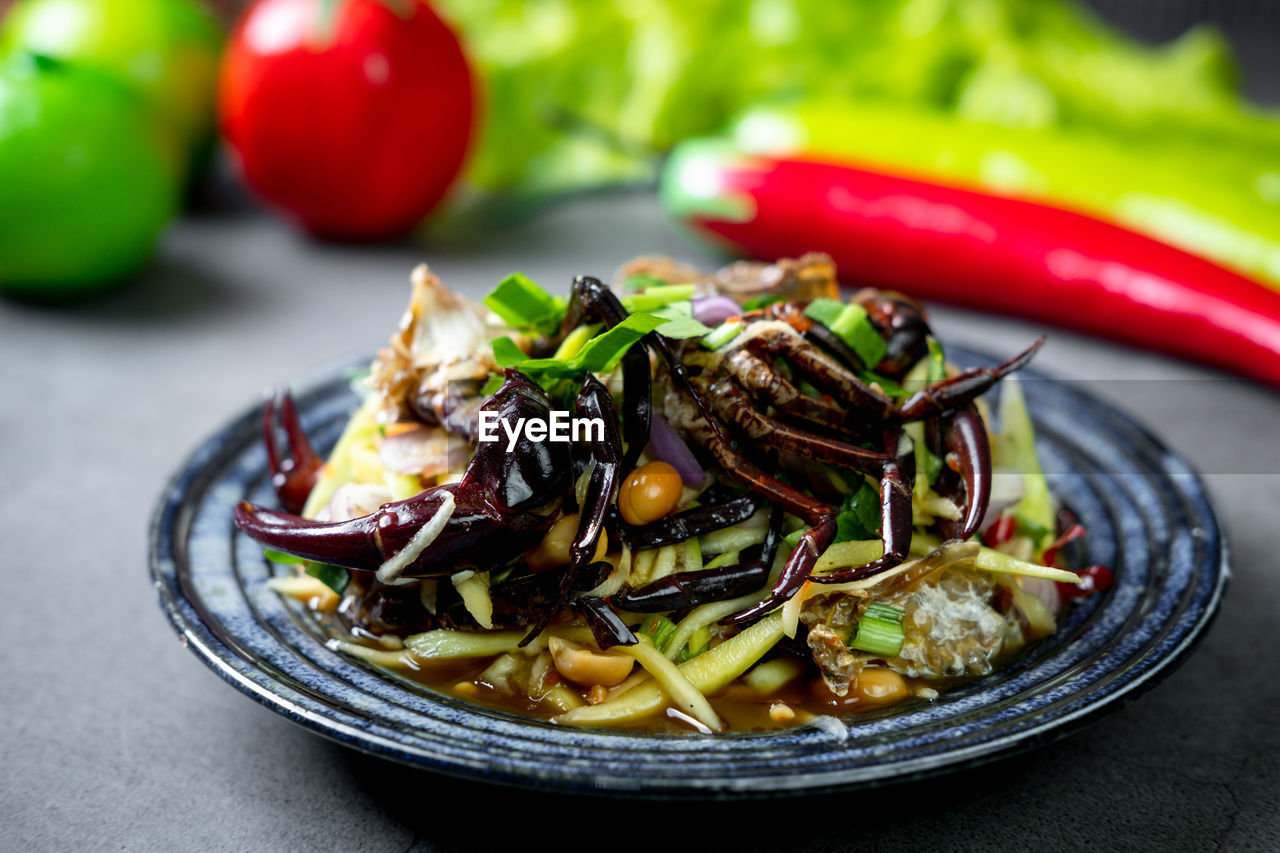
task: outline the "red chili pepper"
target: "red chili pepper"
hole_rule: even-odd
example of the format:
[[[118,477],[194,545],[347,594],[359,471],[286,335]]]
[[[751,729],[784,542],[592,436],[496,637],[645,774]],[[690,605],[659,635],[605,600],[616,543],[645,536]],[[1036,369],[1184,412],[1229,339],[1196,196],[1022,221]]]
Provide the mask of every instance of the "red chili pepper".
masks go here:
[[[1086,529],[1078,523],[1072,525],[1065,531],[1049,546],[1044,550],[1044,565],[1048,567],[1056,567],[1057,552],[1068,543],[1082,537],[1086,534]]]
[[[994,609],[1001,614],[1008,613],[1012,603],[1012,592],[1008,587],[1000,586],[996,591],[994,603]]]
[[[846,277],[907,293],[1054,323],[1208,362],[1280,386],[1280,294],[1201,258],[1123,228],[1072,211],[854,167],[814,161],[747,156],[725,147],[693,143],[676,150],[663,179],[663,197],[669,211],[698,231],[749,255],[768,260],[814,250],[828,252]]]
[[[1076,584],[1059,582],[1057,585],[1060,596],[1065,600],[1072,600],[1084,598],[1097,593],[1102,592],[1111,587],[1114,581],[1114,573],[1109,569],[1100,565],[1094,565],[1080,572],[1080,576],[1084,579],[1082,583]]]
[[[984,535],[984,541],[987,546],[993,548],[1013,538],[1017,531],[1017,520],[1011,515],[1006,514],[1000,516],[998,520],[989,527]]]

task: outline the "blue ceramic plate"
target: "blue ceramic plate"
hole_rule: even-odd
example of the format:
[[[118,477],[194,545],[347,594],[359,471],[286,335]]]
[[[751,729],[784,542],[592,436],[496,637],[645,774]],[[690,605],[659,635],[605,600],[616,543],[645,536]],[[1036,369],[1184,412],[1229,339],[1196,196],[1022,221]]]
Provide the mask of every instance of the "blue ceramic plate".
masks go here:
[[[1029,374],[1024,386],[1038,430],[1039,449],[1055,493],[1078,513],[1089,530],[1090,561],[1115,567],[1116,585],[1071,610],[1054,636],[1033,647],[996,674],[943,694],[941,699],[840,722],[833,718],[783,732],[719,736],[655,735],[566,728],[496,712],[431,692],[327,649],[325,628],[301,607],[273,593],[265,583],[277,569],[263,560],[260,547],[233,528],[232,508],[241,499],[273,504],[256,408],[241,415],[196,451],[162,494],[151,528],[151,571],[161,605],[188,646],[219,675],[253,698],[306,727],[358,749],[433,770],[501,783],[580,791],[722,797],[854,787],[925,775],[983,761],[1057,738],[1130,700],[1173,671],[1201,639],[1217,608],[1227,579],[1226,545],[1201,483],[1189,465],[1125,415],[1066,384]],[[357,401],[346,382],[346,368],[294,388],[304,426],[320,449],[331,448]],[[971,352],[948,352],[961,364],[990,361]]]

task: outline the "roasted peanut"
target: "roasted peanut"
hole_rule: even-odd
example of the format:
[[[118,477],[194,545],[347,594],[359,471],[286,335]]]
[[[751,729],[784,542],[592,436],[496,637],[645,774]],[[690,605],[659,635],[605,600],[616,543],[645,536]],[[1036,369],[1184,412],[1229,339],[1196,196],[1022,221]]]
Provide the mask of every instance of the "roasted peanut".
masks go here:
[[[679,474],[674,467],[664,462],[650,462],[638,468],[629,475],[620,488],[617,503],[620,512],[626,522],[633,525],[643,525],[665,517],[677,506],[683,491],[683,485]]]
[[[610,688],[620,683],[628,677],[635,662],[631,656],[598,652],[552,635],[547,642],[556,670],[567,680],[585,686],[602,685]]]
[[[526,554],[526,559],[531,570],[542,571],[566,565],[570,562],[570,550],[578,528],[580,516],[576,514],[569,514],[558,520],[547,533],[537,547]],[[604,559],[608,546],[608,536],[602,529],[593,560],[598,561]]]
[[[912,692],[901,675],[889,668],[877,666],[864,667],[854,682],[853,688],[862,700],[874,704],[893,704],[911,696]]]

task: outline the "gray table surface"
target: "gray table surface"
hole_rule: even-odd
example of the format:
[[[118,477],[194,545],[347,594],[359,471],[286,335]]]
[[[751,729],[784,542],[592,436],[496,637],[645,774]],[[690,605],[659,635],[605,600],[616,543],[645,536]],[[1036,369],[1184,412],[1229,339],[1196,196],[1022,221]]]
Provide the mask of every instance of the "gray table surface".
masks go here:
[[[1150,425],[1203,470],[1233,545],[1234,578],[1219,618],[1200,650],[1162,686],[1083,732],[1031,753],[937,779],[861,793],[771,804],[638,806],[493,788],[407,769],[357,754],[304,730],[231,689],[181,646],[156,604],[146,569],[146,521],[164,480],[194,446],[270,386],[383,343],[406,302],[410,267],[425,258],[454,286],[475,297],[513,268],[556,286],[578,273],[607,274],[633,254],[658,251],[709,264],[715,260],[676,236],[663,222],[651,195],[634,193],[568,201],[527,222],[446,228],[416,243],[362,250],[314,245],[267,216],[236,205],[189,218],[172,229],[152,270],[131,288],[89,305],[56,308],[0,303],[0,538],[7,591],[0,609],[0,848],[450,850],[510,845],[514,833],[626,848],[631,840],[712,848],[824,850],[907,846],[920,849],[1098,848],[1274,849],[1279,845],[1280,707],[1275,633],[1280,584],[1275,545],[1280,507],[1280,395],[1185,364],[1056,330],[1037,362],[1041,368],[1079,379]],[[1040,332],[1032,325],[938,307],[933,318],[941,337],[1008,354]]]

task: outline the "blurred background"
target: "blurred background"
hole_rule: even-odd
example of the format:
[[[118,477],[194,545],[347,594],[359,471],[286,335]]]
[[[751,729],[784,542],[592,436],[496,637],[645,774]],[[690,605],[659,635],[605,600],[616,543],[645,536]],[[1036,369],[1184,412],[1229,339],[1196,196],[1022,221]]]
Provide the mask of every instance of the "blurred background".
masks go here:
[[[41,581],[16,583],[0,631],[7,774],[0,818],[27,847],[101,846],[124,839],[139,847],[468,849],[483,844],[439,818],[493,792],[350,755],[244,700],[191,660],[144,589],[146,517],[167,476],[194,446],[270,387],[372,351],[388,337],[408,297],[408,271],[424,259],[457,290],[477,298],[517,268],[556,291],[578,273],[606,276],[633,255],[666,253],[709,270],[733,257],[832,252],[847,283],[892,286],[925,299],[941,337],[1008,356],[1048,330],[1038,367],[1082,383],[1153,427],[1205,475],[1234,545],[1234,588],[1205,647],[1163,687],[1081,736],[984,769],[860,796],[884,818],[858,832],[861,843],[1016,846],[1146,848],[1156,835],[1169,846],[1273,849],[1280,841],[1273,805],[1280,785],[1268,753],[1280,748],[1280,688],[1256,676],[1275,620],[1274,517],[1280,502],[1280,455],[1271,436],[1280,410],[1280,104],[1280,3],[1195,0],[926,0],[689,2],[573,0],[0,0],[0,468],[12,488],[0,492],[5,569]],[[838,849],[849,840],[845,827],[759,827],[758,813],[724,808],[689,837],[704,847]],[[537,821],[554,803],[534,793],[510,800],[512,822]],[[910,819],[898,798],[932,804],[927,828]],[[603,811],[580,825],[613,840],[618,833]]]
[[[816,249],[832,253],[847,281],[902,288],[913,295],[1052,322],[1197,360],[1273,383],[1280,378],[1280,113],[1272,106],[1279,10],[1268,3],[1155,2],[1082,4],[1081,0],[893,0],[835,5],[803,0],[698,3],[478,0],[263,0],[247,3],[176,0],[28,0],[7,4],[0,43],[0,291],[17,300],[66,303],[126,288],[145,273],[174,222],[186,216],[261,209],[319,245],[419,245],[436,253],[474,242],[485,230],[528,221],[567,199],[625,189],[656,193],[671,230],[727,254],[771,258]],[[1054,252],[1077,258],[1068,273]]]

